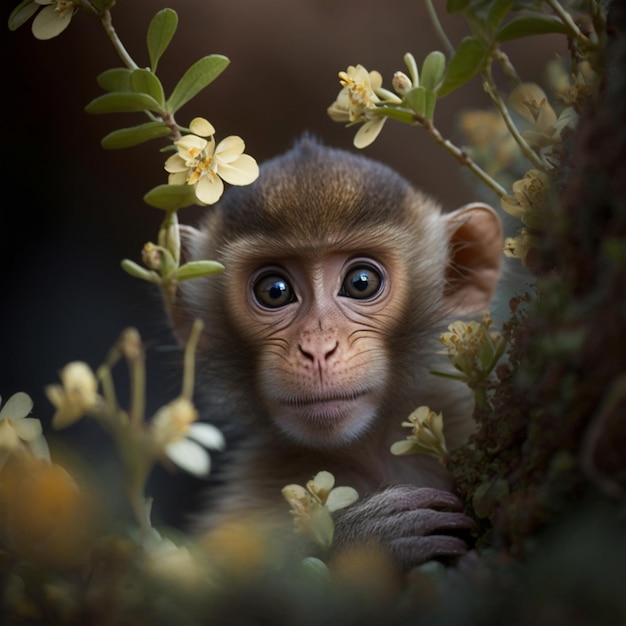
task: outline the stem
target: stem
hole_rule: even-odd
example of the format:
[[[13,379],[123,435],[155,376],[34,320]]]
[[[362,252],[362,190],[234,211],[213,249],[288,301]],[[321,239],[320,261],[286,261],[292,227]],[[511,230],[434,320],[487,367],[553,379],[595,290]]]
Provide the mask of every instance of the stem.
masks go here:
[[[114,47],[120,57],[126,66],[131,69],[138,69],[138,65],[134,61],[117,35],[112,23],[112,19],[110,10],[106,10],[102,17],[102,24]]]
[[[131,423],[139,427],[144,418],[145,408],[145,389],[146,383],[144,354],[139,335],[135,329],[132,328],[125,331],[122,338],[122,349],[126,357],[128,363],[130,376],[130,388],[131,398],[129,415]]]
[[[451,154],[463,165],[467,167],[473,174],[493,191],[501,198],[507,195],[507,191],[494,179],[488,174],[464,151],[442,136],[436,127],[428,120],[416,114],[416,119],[435,140],[440,145],[446,149]]]
[[[425,0],[426,9],[434,29],[437,35],[441,41],[449,58],[453,56],[455,51],[454,47],[448,38],[440,22],[437,12],[433,5],[432,0]]]
[[[593,47],[591,42],[580,30],[570,15],[562,6],[558,0],[546,0],[547,4],[551,7],[561,20],[571,31],[577,41],[585,48]]]
[[[519,146],[524,156],[538,169],[545,171],[552,168],[533,150],[522,136],[517,128],[510,115],[507,107],[499,93],[492,74],[491,67],[491,63],[488,63],[484,72],[485,79],[484,88],[501,115],[509,131]]]
[[[200,319],[195,319],[190,335],[185,348],[183,371],[183,382],[181,396],[191,401],[193,394],[195,375],[195,355],[196,349],[204,324]]]

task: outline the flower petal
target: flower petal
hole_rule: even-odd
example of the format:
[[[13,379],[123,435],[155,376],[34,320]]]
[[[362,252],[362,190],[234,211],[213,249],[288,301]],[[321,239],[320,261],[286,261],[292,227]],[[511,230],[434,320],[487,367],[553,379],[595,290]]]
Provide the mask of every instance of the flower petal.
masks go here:
[[[199,200],[207,204],[213,204],[217,202],[223,193],[224,189],[224,185],[221,179],[217,176],[210,176],[202,176],[198,181],[195,188],[196,195]]]
[[[24,418],[14,423],[15,430],[19,437],[24,441],[32,442],[42,435],[42,428],[40,420],[33,418]]]
[[[346,486],[340,486],[331,490],[325,504],[326,508],[331,512],[344,508],[354,503],[358,498],[358,493],[354,488]]]
[[[220,163],[218,170],[218,174],[223,180],[232,185],[246,185],[251,183],[258,178],[259,172],[259,168],[257,163],[253,157],[243,154],[236,160],[229,164],[224,164]]]
[[[197,476],[205,476],[209,473],[211,465],[209,455],[203,447],[187,438],[165,446],[165,452],[172,462],[184,470]]]
[[[23,392],[17,392],[10,397],[0,411],[0,419],[9,418],[14,421],[19,420],[27,416],[33,408],[33,402],[29,395]]]
[[[225,440],[221,431],[213,425],[204,423],[194,423],[189,426],[188,436],[209,449],[222,450],[225,446]]]
[[[71,11],[63,12],[56,11],[56,5],[52,6],[50,5],[43,8],[35,17],[32,24],[32,32],[36,39],[43,40],[47,40],[56,37],[68,27],[73,14]]]
[[[368,121],[359,129],[354,138],[353,145],[357,148],[361,149],[370,145],[378,136],[387,118],[383,117],[378,117]]]
[[[215,134],[215,129],[211,123],[204,118],[200,117],[195,117],[190,123],[189,128],[192,133],[201,137],[207,137]]]
[[[177,153],[170,156],[166,161],[164,165],[164,168],[167,172],[172,173],[186,172],[188,168],[184,159],[180,156],[181,155]]]
[[[245,144],[242,138],[238,136],[232,135],[220,141],[215,150],[215,156],[219,162],[229,163],[235,160],[242,155],[245,149]]]

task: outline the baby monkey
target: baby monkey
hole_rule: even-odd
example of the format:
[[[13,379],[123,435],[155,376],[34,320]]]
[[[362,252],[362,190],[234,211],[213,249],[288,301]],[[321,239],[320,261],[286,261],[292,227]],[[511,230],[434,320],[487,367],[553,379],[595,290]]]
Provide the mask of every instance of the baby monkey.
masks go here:
[[[443,413],[445,439],[450,450],[463,444],[473,429],[471,395],[462,383],[433,377],[428,370],[444,368],[438,336],[452,319],[483,312],[489,305],[499,276],[502,245],[501,221],[489,206],[474,203],[444,215],[437,203],[386,166],[359,155],[326,147],[306,137],[285,154],[262,165],[259,179],[251,186],[231,188],[217,207],[209,209],[200,230],[184,229],[184,246],[190,258],[219,260],[225,267],[223,274],[183,283],[172,324],[183,342],[197,316],[206,323],[199,346],[199,405],[203,418],[222,427],[227,437],[236,432],[222,478],[200,523],[208,529],[225,520],[263,520],[285,530],[292,522],[280,489],[290,483],[304,484],[322,469],[333,473],[337,484],[355,487],[361,499],[335,516],[335,550],[377,543],[404,569],[435,558],[453,559],[464,554],[468,547],[458,534],[472,525],[452,491],[451,478],[441,463],[425,455],[392,456],[390,446],[410,433],[401,423],[421,404]]]

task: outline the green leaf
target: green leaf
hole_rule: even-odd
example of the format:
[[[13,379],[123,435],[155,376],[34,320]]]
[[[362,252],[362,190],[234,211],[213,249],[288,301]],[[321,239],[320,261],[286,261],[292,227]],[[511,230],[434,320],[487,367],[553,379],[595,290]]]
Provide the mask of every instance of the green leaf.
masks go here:
[[[131,78],[132,70],[120,67],[107,70],[99,75],[97,78],[97,82],[100,87],[109,92],[128,92],[132,91]]]
[[[149,110],[161,113],[163,108],[156,100],[147,94],[132,92],[115,92],[103,95],[91,101],[85,108],[86,113],[98,114],[122,112],[135,112]]]
[[[175,276],[178,281],[182,281],[218,273],[224,271],[224,266],[217,261],[203,260],[201,261],[193,261],[185,264],[178,268],[175,273]]]
[[[221,55],[209,55],[199,60],[188,69],[175,87],[173,92],[167,102],[167,108],[169,112],[174,113],[178,110],[204,88],[214,80],[226,68],[229,63],[229,59]]]
[[[534,35],[553,33],[564,34],[570,33],[568,29],[557,17],[545,15],[536,15],[534,16],[522,16],[514,18],[502,27],[496,34],[496,41],[500,42],[512,40]]]
[[[8,26],[9,30],[14,31],[31,18],[40,7],[41,6],[37,4],[32,0],[23,0],[19,5],[12,10],[8,19]]]
[[[118,149],[132,147],[156,138],[168,136],[171,132],[171,128],[162,122],[147,122],[147,123],[128,128],[120,129],[112,132],[104,137],[101,142],[102,147],[106,149]]]
[[[193,185],[181,184],[183,185],[160,185],[152,189],[144,195],[144,201],[151,206],[164,210],[176,210],[190,205],[199,204],[195,194],[195,189]]]
[[[427,89],[425,92],[425,111],[424,115],[428,121],[432,121],[434,117],[434,113],[437,100],[437,94],[433,91]]]
[[[472,0],[448,0],[446,7],[446,12],[450,13],[454,13],[464,11],[470,4]]]
[[[486,19],[487,29],[493,34],[500,26],[505,17],[511,8],[514,0],[500,0],[493,3],[488,12]]]
[[[121,260],[121,266],[124,271],[133,276],[140,279],[157,284],[161,284],[161,280],[159,276],[156,272],[147,269],[128,259]]]
[[[442,96],[451,92],[467,82],[477,74],[482,68],[486,59],[488,50],[485,43],[473,37],[467,37],[462,40],[450,62],[443,82],[437,91],[438,95]]]
[[[435,91],[439,85],[445,72],[446,59],[444,53],[437,51],[433,51],[427,55],[423,63],[421,72],[420,85],[431,91]]]
[[[152,20],[149,26],[147,36],[147,44],[150,60],[150,66],[153,72],[156,72],[158,62],[170,43],[176,31],[178,24],[178,15],[173,9],[166,8],[159,11]]]
[[[384,106],[377,109],[382,112],[385,117],[388,117],[400,122],[410,124],[415,124],[416,120],[413,112],[408,109],[388,106]]]
[[[131,83],[133,90],[142,93],[149,95],[152,97],[163,107],[165,103],[164,91],[161,82],[155,74],[149,70],[145,69],[137,69],[131,72]]]
[[[425,95],[426,89],[420,86],[412,89],[404,95],[404,99],[408,106],[416,112],[419,116],[425,117],[426,105],[426,97]]]

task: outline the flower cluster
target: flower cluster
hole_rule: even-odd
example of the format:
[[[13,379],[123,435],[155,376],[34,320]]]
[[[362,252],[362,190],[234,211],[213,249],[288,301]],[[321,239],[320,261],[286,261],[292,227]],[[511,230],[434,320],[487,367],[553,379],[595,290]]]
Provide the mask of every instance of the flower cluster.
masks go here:
[[[233,185],[246,185],[252,183],[259,176],[259,168],[254,158],[244,153],[245,143],[239,136],[230,136],[215,144],[215,128],[205,118],[197,117],[191,121],[189,128],[191,132],[174,142],[178,152],[169,157],[164,166],[169,175],[168,182],[172,186],[185,184],[194,186],[196,197],[201,203],[210,205],[218,201],[224,190],[224,181]]]
[[[436,413],[427,406],[420,406],[408,416],[408,421],[402,422],[402,426],[413,428],[412,432],[405,440],[394,443],[390,448],[393,455],[404,455],[418,453],[426,454],[437,458],[444,463],[448,455],[443,429],[443,418],[442,413]]]
[[[321,471],[311,480],[306,483],[306,488],[296,484],[287,485],[282,490],[283,496],[291,506],[291,512],[294,517],[294,527],[299,534],[309,536],[319,545],[326,548],[332,544],[334,525],[331,515],[334,511],[344,508],[354,503],[358,498],[358,494],[354,488],[345,486],[334,487],[335,479],[331,472]]]
[[[489,314],[485,313],[482,321],[455,321],[448,326],[448,331],[440,335],[440,340],[446,348],[446,352],[453,366],[459,373],[446,373],[434,371],[432,373],[441,377],[450,378],[464,382],[473,390],[476,401],[479,405],[484,405],[486,401],[486,386],[490,375],[497,364],[506,347],[506,341],[500,333],[492,330],[493,322]]]
[[[35,15],[31,28],[33,35],[40,40],[47,40],[55,37],[62,33],[69,25],[73,16],[79,7],[78,1],[70,0],[25,0],[12,12],[10,21],[14,29],[23,24],[31,17]]]
[[[382,75],[376,71],[368,71],[361,65],[347,67],[347,71],[339,72],[339,77],[342,88],[336,99],[326,111],[333,121],[346,122],[348,126],[363,123],[354,138],[354,145],[358,148],[363,148],[369,145],[377,138],[386,120],[377,109],[377,104],[382,101],[378,94],[382,87]]]

